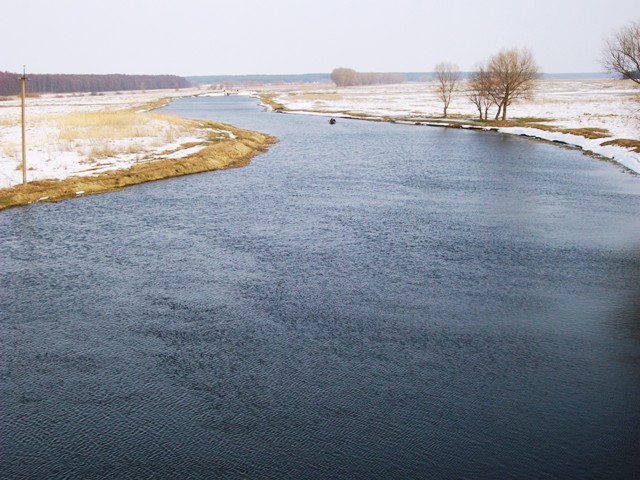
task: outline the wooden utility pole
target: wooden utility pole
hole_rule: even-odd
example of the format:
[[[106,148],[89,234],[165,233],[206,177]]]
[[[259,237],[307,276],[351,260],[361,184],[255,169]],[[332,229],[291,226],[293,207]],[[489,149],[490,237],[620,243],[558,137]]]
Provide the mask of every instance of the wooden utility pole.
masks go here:
[[[27,80],[26,73],[24,66],[23,67],[23,74],[20,78],[21,82],[21,96],[22,102],[21,106],[22,120],[22,173],[23,185],[26,185],[27,181],[26,151],[25,121],[25,103],[26,81]]]

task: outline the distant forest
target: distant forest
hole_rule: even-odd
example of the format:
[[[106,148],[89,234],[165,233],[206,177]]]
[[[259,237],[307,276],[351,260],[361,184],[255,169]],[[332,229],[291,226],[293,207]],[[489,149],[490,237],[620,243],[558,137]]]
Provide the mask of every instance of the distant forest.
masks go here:
[[[254,85],[272,84],[293,83],[323,83],[331,81],[329,73],[309,73],[307,74],[264,74],[242,75],[213,75],[193,76],[185,77],[190,81],[197,84],[222,85],[228,84],[231,85],[245,85],[249,86]]]
[[[185,77],[195,84],[240,86],[249,87],[258,85],[273,84],[329,83],[333,81],[330,73],[313,73],[309,74],[264,74],[242,75],[215,75],[193,76]],[[540,78],[547,79],[559,79],[576,80],[616,78],[614,74],[597,72],[595,73],[582,73],[542,74]],[[403,72],[395,75],[401,75],[405,77],[395,77],[395,81],[402,80],[409,82],[421,82],[430,81],[435,78],[435,72]],[[461,72],[462,78],[468,78],[471,72]]]
[[[27,93],[63,93],[120,91],[187,88],[195,84],[231,84],[248,86],[265,84],[290,83],[325,83],[338,80],[341,85],[354,84],[386,83],[428,81],[433,79],[433,72],[411,72],[387,74],[376,74],[356,72],[350,69],[335,69],[333,74],[325,73],[269,75],[219,75],[197,76],[183,78],[175,75],[136,75],[114,74],[101,75],[89,74],[28,74]],[[11,96],[20,94],[20,74],[0,71],[0,96]],[[611,73],[584,73],[570,74],[543,74],[541,78],[556,79],[588,79],[617,78]],[[468,76],[468,72],[462,72],[463,79]]]
[[[173,75],[135,75],[113,74],[100,75],[88,74],[27,74],[27,93],[65,93],[88,92],[99,92],[185,88],[191,86],[190,82],[184,78]],[[0,96],[10,96],[20,94],[20,74],[5,72],[0,72]]]

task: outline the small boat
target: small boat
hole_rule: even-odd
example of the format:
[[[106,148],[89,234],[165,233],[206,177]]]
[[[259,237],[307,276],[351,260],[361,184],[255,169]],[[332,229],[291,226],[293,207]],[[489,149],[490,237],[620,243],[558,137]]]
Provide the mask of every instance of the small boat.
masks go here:
[[[330,124],[332,125],[336,124],[336,120],[335,118],[331,118],[329,121]]]

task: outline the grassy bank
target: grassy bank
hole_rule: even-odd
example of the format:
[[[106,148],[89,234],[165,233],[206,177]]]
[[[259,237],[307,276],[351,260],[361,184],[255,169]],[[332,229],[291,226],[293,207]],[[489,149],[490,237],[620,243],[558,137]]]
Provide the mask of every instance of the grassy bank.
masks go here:
[[[503,127],[521,127],[534,128],[542,131],[580,136],[592,140],[606,139],[613,136],[607,129],[590,127],[578,128],[567,128],[549,124],[556,120],[552,118],[524,117],[511,119],[506,121],[496,120],[481,121],[462,114],[453,114],[446,118],[440,117],[428,118],[420,116],[392,116],[378,115],[342,110],[311,110],[307,111],[326,115],[343,116],[355,119],[380,122],[422,124],[452,128],[480,128],[490,130],[496,130]],[[624,138],[615,138],[602,143],[603,146],[618,146],[630,149],[636,153],[640,153],[640,140]],[[270,106],[275,110],[283,113],[290,112],[294,113],[298,110],[293,110],[276,100],[278,94],[272,93],[264,93],[259,96],[263,103]],[[321,98],[327,98],[333,95],[324,93]]]
[[[125,169],[108,171],[96,175],[70,177],[63,180],[43,180],[0,190],[0,209],[3,209],[35,202],[46,202],[58,201],[79,196],[119,190],[132,185],[184,175],[248,165],[254,156],[264,152],[278,140],[273,137],[259,133],[235,128],[231,126],[213,122],[197,122],[197,128],[208,133],[206,138],[198,144],[204,148],[184,158],[155,160],[151,157]],[[233,135],[220,136],[220,131],[229,132]]]

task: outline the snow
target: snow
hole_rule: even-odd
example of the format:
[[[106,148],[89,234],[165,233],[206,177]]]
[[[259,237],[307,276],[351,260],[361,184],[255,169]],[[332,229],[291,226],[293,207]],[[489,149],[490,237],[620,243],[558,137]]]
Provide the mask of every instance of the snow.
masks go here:
[[[538,82],[532,98],[509,106],[509,118],[530,118],[545,119],[541,123],[554,127],[569,129],[600,128],[608,131],[607,138],[593,140],[582,136],[530,128],[507,127],[498,129],[501,133],[527,136],[565,143],[609,158],[640,174],[640,155],[629,148],[617,146],[606,146],[602,144],[615,139],[640,140],[640,103],[636,101],[640,92],[630,81],[604,79],[600,80],[543,80]],[[444,126],[433,121],[442,117],[442,103],[437,94],[435,82],[413,82],[395,85],[369,86],[338,88],[332,85],[280,86],[275,91],[265,86],[257,92],[275,93],[273,100],[298,113],[309,113],[351,117],[361,115],[427,125]],[[460,90],[455,95],[448,110],[449,116],[455,120],[478,118],[475,107]],[[490,130],[497,129],[478,126],[474,128]]]
[[[171,154],[165,156],[162,158],[169,159],[174,159],[183,158],[190,155],[194,154],[207,147],[204,145],[196,145],[196,146],[179,150]]]
[[[44,95],[26,100],[26,141],[27,181],[46,179],[62,179],[72,176],[92,175],[109,170],[129,168],[133,164],[161,158],[180,158],[198,150],[190,144],[205,142],[208,133],[205,128],[198,131],[173,125],[168,119],[145,117],[140,127],[144,132],[137,131],[128,136],[105,139],[78,138],[65,139],[61,137],[63,130],[70,128],[59,121],[60,116],[81,112],[107,112],[130,109],[165,98],[197,95],[201,91],[193,90],[157,90],[146,92],[107,93],[98,95],[88,94]],[[20,120],[21,116],[20,98],[0,101],[0,189],[23,183],[21,166],[22,156]],[[143,110],[138,110],[138,114],[144,116]],[[223,131],[219,131],[221,137],[227,134]]]
[[[504,127],[498,129],[499,132],[536,138],[561,143],[579,148],[587,152],[591,152],[611,159],[635,172],[640,173],[640,154],[634,152],[630,149],[624,147],[612,145],[601,145],[610,139],[590,139],[577,135],[558,132],[551,132],[539,129],[523,127]]]
[[[50,95],[27,99],[27,176],[29,181],[44,179],[59,179],[79,175],[92,175],[108,170],[127,168],[133,164],[162,158],[175,159],[195,153],[205,147],[206,137],[212,133],[221,138],[236,138],[230,131],[206,129],[173,131],[169,121],[147,119],[153,133],[94,142],[76,139],[61,140],[60,127],[53,120],[56,116],[79,112],[109,111],[140,108],[139,115],[143,115],[141,106],[160,99],[207,94],[211,96],[225,95],[226,91],[203,91],[193,90],[114,93],[93,95],[88,94]],[[488,128],[478,124],[468,128],[496,130],[502,133],[528,136],[567,144],[609,158],[640,174],[640,154],[627,147],[602,145],[613,139],[640,140],[640,104],[635,100],[640,92],[628,82],[615,80],[580,80],[576,81],[544,80],[538,83],[532,99],[509,106],[509,117],[545,118],[544,124],[566,129],[599,128],[608,130],[607,138],[594,140],[578,135],[521,127]],[[365,115],[408,123],[443,126],[437,122],[443,113],[433,81],[395,85],[338,88],[330,84],[284,85],[262,87],[252,91],[239,91],[232,94],[248,94],[273,93],[275,101],[298,113],[351,117]],[[20,99],[0,100],[0,189],[22,183],[21,155]],[[449,116],[471,118],[476,116],[475,106],[459,91],[449,107]],[[94,150],[108,148],[115,154],[95,154]]]

